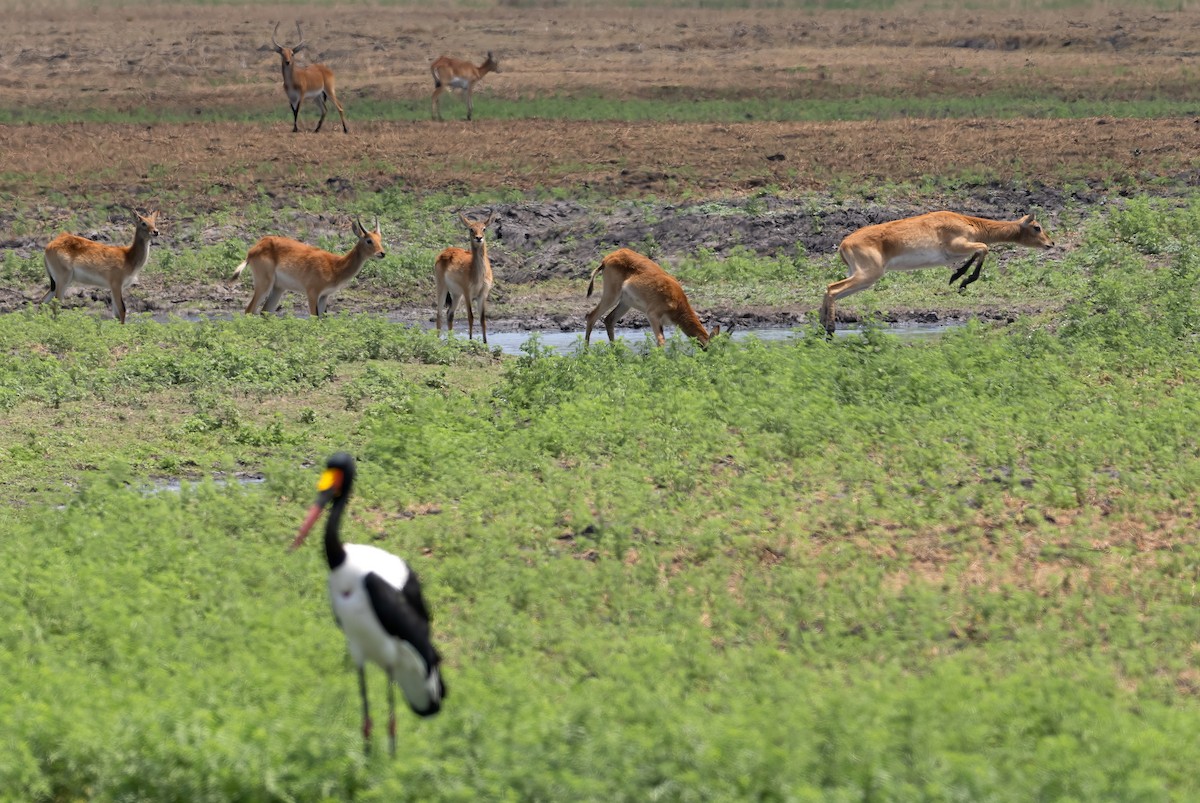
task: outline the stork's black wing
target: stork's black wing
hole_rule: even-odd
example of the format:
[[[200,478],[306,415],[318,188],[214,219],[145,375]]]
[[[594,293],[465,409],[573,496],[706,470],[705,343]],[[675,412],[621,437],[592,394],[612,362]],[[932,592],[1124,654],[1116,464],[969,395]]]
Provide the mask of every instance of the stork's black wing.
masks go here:
[[[428,610],[422,596],[416,574],[411,571],[403,589],[397,589],[374,573],[368,573],[363,581],[376,615],[383,628],[391,635],[411,644],[424,659],[430,671],[440,662],[440,657],[431,642]]]

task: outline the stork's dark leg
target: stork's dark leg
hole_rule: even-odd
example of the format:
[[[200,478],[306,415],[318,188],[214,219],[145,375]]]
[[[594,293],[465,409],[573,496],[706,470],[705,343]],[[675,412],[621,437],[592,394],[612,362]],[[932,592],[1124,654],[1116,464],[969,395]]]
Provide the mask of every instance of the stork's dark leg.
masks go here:
[[[364,752],[369,754],[371,745],[370,740],[370,736],[372,728],[372,723],[369,715],[369,711],[366,680],[364,667],[358,667],[358,677],[363,710],[363,719],[362,728],[364,740]]]
[[[388,731],[389,737],[389,754],[394,757],[396,750],[396,718],[394,700],[394,685],[389,677],[387,692],[389,711]]]
[[[970,256],[957,271],[953,273],[949,281],[949,285],[953,285],[959,278],[963,276],[976,260],[979,259],[980,254],[976,253]],[[969,280],[963,284],[963,288],[971,281]],[[980,260],[980,265],[982,264],[982,260]],[[979,274],[977,270],[976,276]]]

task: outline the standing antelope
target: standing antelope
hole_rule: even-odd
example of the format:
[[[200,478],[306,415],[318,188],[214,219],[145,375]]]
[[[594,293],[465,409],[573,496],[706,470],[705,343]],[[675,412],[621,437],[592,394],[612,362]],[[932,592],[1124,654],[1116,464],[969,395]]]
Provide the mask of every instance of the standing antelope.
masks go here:
[[[312,98],[320,110],[320,118],[314,132],[319,131],[326,115],[326,100],[332,101],[339,113],[344,133],[348,133],[343,108],[336,98],[334,73],[322,63],[300,68],[294,67],[294,55],[307,46],[302,34],[299,22],[296,22],[297,31],[301,41],[293,49],[279,45],[275,38],[279,26],[278,22],[272,34],[273,49],[281,55],[284,86],[294,117],[293,133],[298,132],[298,111],[304,98]]]
[[[494,282],[485,239],[485,230],[494,220],[494,210],[485,221],[474,221],[461,214],[460,218],[470,232],[470,251],[455,247],[449,247],[443,250],[435,262],[435,299],[437,332],[441,331],[444,311],[446,315],[448,331],[453,331],[454,316],[459,304],[465,300],[468,321],[469,339],[473,339],[474,318],[472,300],[478,305],[483,343],[487,344],[486,317],[486,303]]]
[[[352,231],[359,239],[348,254],[339,256],[285,237],[266,236],[251,247],[246,258],[232,274],[231,281],[237,280],[247,264],[251,267],[254,279],[254,292],[244,314],[251,315],[265,296],[262,313],[277,311],[282,293],[288,290],[305,294],[308,300],[310,316],[324,316],[329,298],[357,275],[368,258],[384,259],[379,222],[377,218],[375,231],[366,230],[358,220],[352,220]]]
[[[710,339],[721,333],[719,324],[708,332],[691,306],[679,282],[652,260],[627,248],[622,248],[607,255],[593,272],[587,290],[587,296],[591,297],[596,276],[603,270],[603,295],[597,305],[586,317],[585,345],[590,344],[590,336],[597,319],[603,314],[609,340],[615,341],[614,324],[630,307],[646,313],[659,346],[664,345],[663,323],[667,319],[689,336],[697,339],[702,347],[706,347]]]
[[[136,281],[137,275],[148,261],[151,238],[158,236],[157,221],[158,211],[151,212],[144,217],[131,209],[135,224],[134,242],[129,246],[111,246],[68,233],[61,233],[45,247],[44,262],[51,286],[39,303],[46,303],[53,295],[62,301],[71,282],[98,287],[108,287],[111,292],[111,304],[114,317],[123,324],[127,315],[123,295],[125,290]]]
[[[874,284],[889,270],[912,270],[926,267],[950,265],[965,257],[965,261],[949,279],[952,285],[975,263],[975,271],[960,284],[960,291],[979,277],[991,243],[1013,243],[1032,248],[1050,249],[1055,245],[1031,213],[1015,221],[1000,221],[968,216],[948,211],[938,211],[895,221],[867,226],[852,233],[841,242],[838,252],[848,269],[848,278],[828,284],[820,312],[821,323],[831,336],[835,328],[835,301],[868,288]]]
[[[465,90],[467,109],[467,120],[471,121],[473,112],[472,95],[475,84],[490,72],[500,73],[499,65],[492,52],[488,51],[485,61],[478,67],[467,61],[441,56],[431,64],[431,71],[435,86],[432,96],[432,114],[435,119],[441,120],[439,96],[448,88]]]

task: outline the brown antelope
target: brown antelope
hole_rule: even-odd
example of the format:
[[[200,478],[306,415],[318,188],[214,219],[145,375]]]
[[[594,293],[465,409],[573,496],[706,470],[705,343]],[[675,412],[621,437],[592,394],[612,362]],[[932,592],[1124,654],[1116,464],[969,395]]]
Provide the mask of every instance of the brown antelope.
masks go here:
[[[251,247],[246,258],[232,274],[231,281],[236,281],[247,265],[251,267],[254,279],[254,292],[244,314],[251,315],[265,296],[262,313],[276,312],[283,293],[288,290],[305,294],[308,300],[310,316],[324,316],[329,298],[357,275],[368,258],[382,259],[386,256],[382,246],[379,223],[377,218],[375,231],[366,230],[358,220],[352,220],[352,231],[359,239],[348,254],[339,256],[285,237],[265,236]]]
[[[44,261],[50,284],[49,289],[39,303],[45,303],[53,296],[62,301],[71,282],[110,289],[113,316],[123,324],[126,317],[124,291],[132,284],[136,283],[137,275],[148,261],[151,238],[158,236],[157,221],[158,211],[150,212],[145,218],[133,210],[135,229],[133,243],[129,246],[112,246],[67,233],[60,234],[45,247]]]
[[[607,255],[593,272],[587,290],[587,296],[591,297],[596,276],[603,270],[603,293],[600,301],[594,309],[588,313],[586,321],[585,345],[589,344],[592,330],[598,318],[603,315],[609,341],[615,341],[614,324],[630,307],[646,314],[659,346],[665,343],[663,328],[664,321],[672,322],[687,335],[697,339],[702,347],[707,347],[710,338],[720,334],[720,325],[714,326],[711,332],[707,331],[691,306],[679,282],[652,260],[627,248],[622,248]]]
[[[283,47],[274,39],[280,23],[276,23],[272,36],[273,49],[281,56],[284,87],[294,115],[294,123],[293,132],[298,132],[298,111],[304,98],[312,98],[320,110],[320,118],[314,132],[318,132],[326,116],[326,100],[332,101],[338,112],[342,123],[344,133],[348,133],[343,108],[336,98],[334,73],[322,63],[299,68],[294,66],[294,56],[307,46],[302,34],[299,22],[296,22],[297,30],[301,42],[292,48]]]
[[[467,120],[471,121],[473,112],[472,95],[475,84],[490,72],[500,73],[499,65],[492,52],[488,51],[485,61],[479,67],[467,61],[442,56],[431,64],[431,71],[435,85],[431,101],[433,118],[441,120],[439,96],[448,89],[458,89],[465,90],[467,109]]]
[[[468,321],[469,339],[473,339],[474,314],[472,299],[478,307],[483,342],[487,344],[486,317],[486,303],[494,282],[485,240],[485,230],[494,220],[494,212],[490,212],[486,221],[473,221],[460,213],[460,218],[470,232],[470,251],[455,247],[448,247],[441,252],[435,261],[435,284],[436,325],[438,333],[442,330],[443,312],[446,316],[448,331],[453,331],[454,315],[460,303],[465,301]]]
[[[838,253],[848,269],[848,278],[828,284],[820,312],[821,323],[831,336],[835,327],[835,301],[871,287],[889,270],[912,270],[926,267],[950,265],[961,259],[967,259],[949,278],[952,285],[974,264],[975,271],[961,282],[960,291],[979,277],[991,243],[1013,243],[1032,248],[1050,249],[1055,245],[1031,213],[1015,221],[1000,221],[968,216],[948,211],[937,211],[895,221],[867,226],[852,233],[840,243]]]

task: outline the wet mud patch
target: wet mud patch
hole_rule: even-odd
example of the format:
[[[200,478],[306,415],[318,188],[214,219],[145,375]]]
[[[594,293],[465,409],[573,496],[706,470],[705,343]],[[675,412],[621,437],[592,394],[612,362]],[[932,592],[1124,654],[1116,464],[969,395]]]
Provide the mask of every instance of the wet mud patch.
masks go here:
[[[534,202],[495,206],[497,220],[491,256],[494,267],[507,282],[525,283],[588,275],[606,253],[626,246],[668,262],[705,250],[722,259],[739,250],[763,257],[832,256],[843,238],[859,228],[942,208],[986,218],[1014,219],[1032,210],[1051,231],[1062,213],[1070,205],[1095,205],[1103,195],[1088,189],[1065,190],[1048,187],[992,183],[955,196],[900,203],[850,202],[766,195],[677,204],[629,201],[601,208],[574,201]]]

